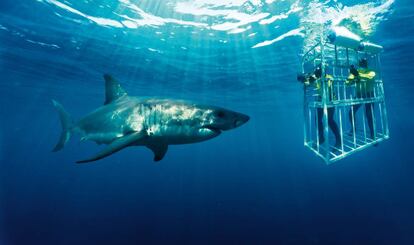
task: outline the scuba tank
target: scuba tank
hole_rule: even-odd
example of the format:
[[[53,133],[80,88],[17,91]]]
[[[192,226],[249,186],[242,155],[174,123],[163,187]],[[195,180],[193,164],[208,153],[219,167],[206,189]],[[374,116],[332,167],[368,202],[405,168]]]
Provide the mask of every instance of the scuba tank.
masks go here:
[[[339,26],[336,26],[331,29],[328,33],[328,40],[333,44],[337,46],[340,46],[353,49],[358,49],[360,46],[362,38],[348,30],[347,28]]]
[[[380,53],[383,49],[383,47],[379,45],[370,42],[362,41],[362,38],[348,30],[347,28],[340,26],[335,26],[330,29],[327,37],[329,42],[334,45],[352,49],[373,54]]]
[[[365,51],[364,52],[376,54],[376,53],[380,53],[383,49],[383,47],[379,45],[368,42],[361,42],[359,48],[357,48],[361,51]]]

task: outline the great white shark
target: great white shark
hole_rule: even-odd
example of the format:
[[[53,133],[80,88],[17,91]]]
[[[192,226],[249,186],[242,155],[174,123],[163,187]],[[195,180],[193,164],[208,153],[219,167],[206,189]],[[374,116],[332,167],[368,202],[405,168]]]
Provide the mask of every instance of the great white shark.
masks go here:
[[[81,140],[88,140],[107,145],[102,151],[91,157],[76,163],[82,163],[91,162],[104,158],[129,146],[145,146],[154,152],[154,161],[161,161],[166,154],[169,145],[188,144],[205,141],[218,136],[224,131],[239,127],[249,121],[249,116],[237,112],[214,106],[200,105],[188,102],[164,99],[147,99],[129,96],[117,81],[111,75],[104,75],[106,93],[105,104],[75,123],[71,117],[64,109],[62,105],[53,100],[54,105],[58,112],[62,127],[62,133],[58,142],[54,148],[54,152],[61,150],[75,132],[81,135]]]

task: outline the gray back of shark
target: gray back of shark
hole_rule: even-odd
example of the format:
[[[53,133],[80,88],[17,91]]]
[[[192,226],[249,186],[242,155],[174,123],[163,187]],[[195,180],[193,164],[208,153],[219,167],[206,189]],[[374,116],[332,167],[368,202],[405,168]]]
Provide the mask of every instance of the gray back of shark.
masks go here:
[[[168,149],[168,145],[195,143],[211,139],[219,135],[222,131],[232,129],[240,126],[249,120],[248,116],[240,113],[213,106],[199,105],[187,102],[163,99],[141,99],[136,97],[128,96],[124,89],[109,75],[104,75],[106,91],[105,104],[75,123],[70,116],[58,102],[52,101],[58,111],[63,130],[60,138],[53,151],[58,151],[62,149],[73,133],[81,134],[81,139],[94,141],[99,144],[108,144],[105,148],[94,156],[76,163],[83,163],[95,161],[108,156],[128,146],[146,146],[154,152],[154,161],[162,160]]]

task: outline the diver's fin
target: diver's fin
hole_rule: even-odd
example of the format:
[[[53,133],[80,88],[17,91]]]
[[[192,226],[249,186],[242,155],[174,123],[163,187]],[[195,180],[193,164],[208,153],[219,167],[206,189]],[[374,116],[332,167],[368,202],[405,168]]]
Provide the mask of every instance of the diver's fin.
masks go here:
[[[64,110],[63,106],[54,100],[52,100],[54,106],[57,110],[59,114],[60,122],[61,120],[62,132],[60,138],[58,142],[52,151],[55,152],[61,150],[69,139],[71,135],[71,130],[73,122],[69,114]]]
[[[115,140],[111,143],[103,150],[94,156],[90,158],[83,160],[77,161],[77,163],[85,163],[95,161],[106,157],[114,153],[119,151],[124,148],[129,146],[141,139],[142,139],[147,136],[146,132],[144,131],[140,131],[142,132],[135,132],[122,137]]]
[[[164,143],[160,143],[162,144],[156,144],[158,145],[152,144],[146,145],[146,147],[153,151],[154,155],[154,161],[157,162],[163,159],[168,149],[168,145]]]
[[[104,76],[105,82],[105,91],[106,89],[105,96],[106,96],[104,104],[108,104],[122,97],[127,95],[126,91],[122,88],[120,84],[110,75],[109,74],[105,74]]]

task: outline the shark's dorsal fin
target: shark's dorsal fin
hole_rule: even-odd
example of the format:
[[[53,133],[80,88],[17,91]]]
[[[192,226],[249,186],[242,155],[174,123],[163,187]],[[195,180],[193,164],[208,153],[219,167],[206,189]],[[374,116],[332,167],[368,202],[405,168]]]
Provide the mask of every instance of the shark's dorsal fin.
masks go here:
[[[105,83],[105,91],[106,89],[105,96],[105,101],[104,103],[105,105],[110,103],[124,96],[127,96],[127,94],[123,88],[121,86],[111,75],[107,74],[104,75]]]

